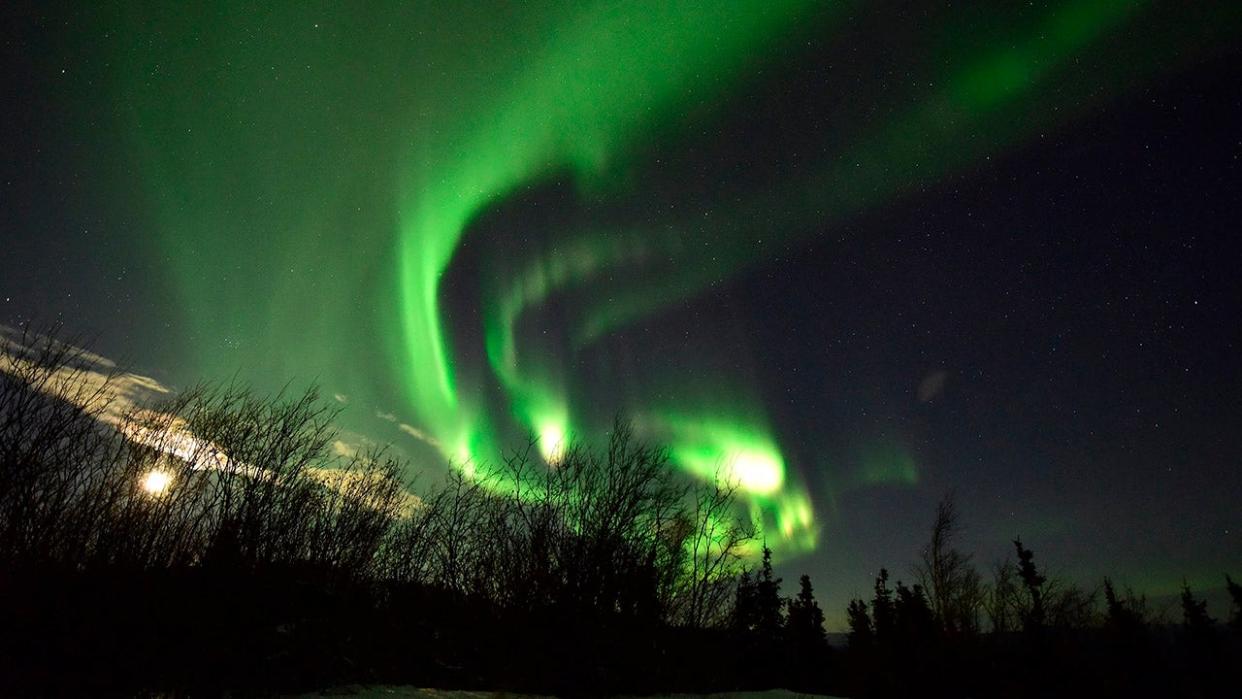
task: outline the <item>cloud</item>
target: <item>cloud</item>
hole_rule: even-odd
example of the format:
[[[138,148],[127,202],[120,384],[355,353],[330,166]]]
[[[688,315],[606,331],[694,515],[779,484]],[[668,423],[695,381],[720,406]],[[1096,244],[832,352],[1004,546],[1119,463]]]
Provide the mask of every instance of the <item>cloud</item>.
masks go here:
[[[50,347],[65,351],[64,361],[53,368],[39,387],[45,393],[87,409],[126,438],[187,462],[195,469],[240,472],[263,478],[262,469],[230,459],[222,448],[199,438],[190,431],[185,420],[172,414],[163,413],[153,407],[174,392],[152,377],[117,370],[113,361],[54,339],[0,325],[0,372],[20,376],[39,372],[38,359]],[[346,470],[315,467],[310,473],[327,486],[343,490],[356,487],[358,478],[372,478],[377,476],[366,470]],[[342,431],[329,447],[333,456],[351,460],[374,444],[362,435]],[[401,509],[406,514],[421,503],[417,496],[405,492]],[[411,426],[400,424],[400,430],[425,441],[435,442]],[[383,419],[396,423],[396,416],[377,413]],[[340,402],[347,402],[347,397],[337,393],[334,398]]]
[[[919,401],[925,403],[933,400],[940,396],[943,392],[947,382],[948,374],[946,370],[936,370],[927,374],[921,381],[917,390],[917,396]]]
[[[430,435],[415,427],[406,423],[400,422],[395,414],[382,411],[377,409],[375,414],[377,418],[397,424],[398,429],[403,433],[427,444],[437,449],[441,448],[440,442]]]
[[[400,423],[397,428],[404,433],[436,448],[439,449],[441,445],[435,438],[427,434],[408,424]]]
[[[351,458],[360,450],[354,445],[349,444],[342,440],[337,439],[332,444],[332,450],[335,455],[345,458]]]
[[[43,385],[44,391],[59,398],[81,406],[92,404],[104,406],[98,419],[114,427],[119,426],[130,413],[147,407],[172,394],[171,389],[152,377],[117,370],[114,362],[98,355],[51,338],[0,325],[0,372],[20,375],[32,370],[46,351],[65,351],[64,361],[54,368]]]

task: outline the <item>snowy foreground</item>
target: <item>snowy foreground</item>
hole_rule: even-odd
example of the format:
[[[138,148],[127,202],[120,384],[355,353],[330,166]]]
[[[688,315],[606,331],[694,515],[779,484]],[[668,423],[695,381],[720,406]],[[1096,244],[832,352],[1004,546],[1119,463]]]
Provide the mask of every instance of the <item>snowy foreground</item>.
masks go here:
[[[501,692],[442,690],[390,685],[377,685],[375,686],[351,686],[331,689],[315,693],[299,695],[299,699],[330,698],[374,699],[382,698],[397,699],[545,699],[537,695],[512,694]],[[693,694],[680,694],[652,696],[645,699],[802,699],[807,698],[834,699],[825,695],[802,694],[785,690],[774,689],[765,691],[747,692],[733,692],[697,695]]]

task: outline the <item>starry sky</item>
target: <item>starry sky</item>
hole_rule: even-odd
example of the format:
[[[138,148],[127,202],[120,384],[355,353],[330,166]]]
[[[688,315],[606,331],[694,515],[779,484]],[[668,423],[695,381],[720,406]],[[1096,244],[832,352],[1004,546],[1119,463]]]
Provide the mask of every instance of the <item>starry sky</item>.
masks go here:
[[[989,564],[1019,535],[1053,571],[1093,585],[1103,574],[1157,595],[1242,575],[1242,404],[1240,240],[1242,213],[1242,12],[1237,4],[1108,0],[1012,3],[803,2],[637,3],[53,3],[16,1],[0,9],[0,54],[4,63],[0,149],[0,324],[60,322],[102,354],[173,386],[236,377],[265,390],[314,381],[342,408],[342,437],[352,444],[391,443],[419,472],[471,467],[536,434],[548,463],[566,439],[599,440],[619,413],[646,439],[668,446],[672,467],[699,481],[721,472],[742,486],[740,512],[762,526],[783,571],[811,573],[831,618],[884,564],[904,575],[940,496],[955,491],[966,529],[963,544]]]

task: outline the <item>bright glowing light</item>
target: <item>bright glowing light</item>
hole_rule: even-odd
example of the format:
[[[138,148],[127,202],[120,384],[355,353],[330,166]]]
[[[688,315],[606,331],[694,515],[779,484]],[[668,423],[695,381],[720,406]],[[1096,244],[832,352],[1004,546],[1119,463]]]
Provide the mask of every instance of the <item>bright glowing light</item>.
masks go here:
[[[143,491],[152,496],[157,496],[165,494],[171,486],[174,477],[166,471],[158,469],[152,469],[143,476],[140,483]]]
[[[784,478],[784,468],[779,456],[774,450],[770,452],[748,451],[737,452],[728,464],[727,469],[732,479],[740,483],[745,490],[756,493],[772,493],[780,489]]]
[[[549,421],[539,426],[539,450],[548,464],[556,465],[563,455],[566,441],[566,433],[562,423],[555,421]]]
[[[668,444],[673,462],[698,477],[709,482],[719,477],[737,484],[744,494],[767,496],[777,494],[785,483],[785,463],[778,446],[761,425],[726,420],[716,421],[710,418],[688,415],[672,414],[646,417],[641,423],[654,430],[653,438]]]
[[[654,416],[639,437],[668,447],[673,465],[705,483],[724,476],[780,539],[812,547],[816,531],[810,497],[794,457],[787,465],[758,382],[761,373],[742,356],[723,356],[734,340],[705,334],[691,342],[645,341],[636,321],[679,322],[686,303],[814,238],[851,230],[843,222],[967,171],[1173,64],[1163,22],[1139,0],[1052,3],[1021,15],[997,2],[982,11],[943,12],[920,51],[905,56],[920,79],[860,92],[826,115],[835,126],[805,134],[806,164],[690,190],[685,206],[633,208],[630,203],[666,195],[646,187],[717,148],[694,134],[741,123],[734,114],[788,71],[802,71],[792,46],[826,36],[852,5],[794,0],[735,0],[725,3],[616,3],[529,3],[511,12],[468,12],[443,2],[405,9],[332,41],[255,42],[227,23],[199,42],[199,22],[166,21],[163,40],[127,48],[112,77],[127,106],[121,125],[132,143],[135,176],[110,184],[121,197],[139,189],[160,205],[150,211],[189,337],[239,336],[260,364],[247,367],[251,377],[317,375],[356,404],[392,405],[391,383],[406,400],[413,436],[435,447],[468,477],[503,454],[501,446],[530,430],[549,465],[562,459],[566,434],[601,434],[612,411]],[[349,70],[319,71],[257,100],[258,81],[246,71],[215,71],[222,50],[250,66],[351,65],[361,41],[384,65],[360,86]],[[476,232],[465,255],[466,229],[547,195],[567,198],[574,215],[540,218],[535,230],[497,236]],[[916,484],[919,466],[903,454],[862,460],[856,480],[868,484]],[[135,68],[160,62],[168,46],[186,46],[184,73],[212,76],[210,104],[203,106],[197,86]],[[238,354],[190,342],[185,372],[223,379],[238,372]],[[242,469],[205,445],[153,435],[208,469]],[[405,22],[460,27],[452,42],[409,44]],[[306,22],[299,3],[264,12],[260,35]],[[1227,38],[1215,12],[1190,13],[1178,32]],[[138,33],[151,18],[142,13],[100,11],[120,35]],[[1124,35],[1159,46],[1133,55],[1142,62],[1112,60]],[[238,181],[256,190],[252,203],[241,205],[235,195]],[[703,349],[683,362],[670,359],[673,346]],[[321,259],[366,261],[318,269]],[[954,40],[965,26],[982,28],[966,41]],[[224,286],[203,270],[230,270]],[[854,105],[882,105],[883,120]],[[246,120],[227,118],[247,104]]]

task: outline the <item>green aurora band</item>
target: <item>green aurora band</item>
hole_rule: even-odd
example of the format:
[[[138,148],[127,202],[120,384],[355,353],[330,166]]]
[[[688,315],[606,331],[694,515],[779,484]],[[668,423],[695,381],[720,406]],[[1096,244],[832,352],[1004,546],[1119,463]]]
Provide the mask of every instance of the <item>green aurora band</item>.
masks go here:
[[[264,359],[246,369],[259,375],[314,377],[371,410],[398,407],[442,460],[462,466],[492,460],[523,430],[536,435],[550,463],[564,440],[605,430],[614,409],[631,417],[640,435],[667,445],[674,465],[698,480],[723,475],[739,482],[747,510],[780,554],[814,550],[819,529],[813,506],[834,494],[812,494],[782,451],[753,373],[719,359],[692,382],[678,367],[697,356],[641,356],[623,377],[576,369],[576,357],[609,352],[605,344],[632,324],[709,293],[715,286],[838,224],[974,166],[1149,80],[1182,59],[1164,30],[1170,15],[1205,48],[1220,42],[1231,23],[1212,13],[1136,1],[1055,2],[1032,23],[999,4],[948,14],[926,42],[901,58],[912,77],[869,99],[844,101],[831,129],[805,135],[818,160],[754,189],[620,224],[532,232],[540,243],[513,255],[486,246],[478,317],[454,317],[444,304],[444,283],[479,217],[526,187],[557,177],[571,178],[580,199],[604,203],[640,192],[648,150],[725,114],[734,95],[782,70],[791,53],[777,50],[813,39],[827,41],[865,3],[740,0],[727,3],[537,3],[490,13],[475,6],[402,5],[366,12],[347,7],[218,5],[180,9],[100,7],[91,25],[118,30],[110,73],[122,148],[139,164],[173,291],[187,310],[196,373],[221,377],[237,370],[238,356],[217,349],[222,339]],[[858,475],[860,482],[917,482],[917,463],[900,452]],[[478,322],[483,365],[454,340],[454,328]],[[524,331],[526,323],[554,309],[560,322],[551,337]],[[694,343],[710,365],[712,337],[704,333]],[[1142,61],[1118,47],[1145,45]],[[611,402],[592,390],[607,384]]]
[[[469,222],[482,209],[524,182],[565,167],[584,183],[605,175],[640,134],[668,120],[684,100],[715,98],[753,53],[788,30],[810,3],[759,1],[719,5],[643,3],[585,6],[566,20],[552,40],[528,57],[492,106],[478,109],[478,127],[450,133],[443,145],[424,142],[415,156],[401,210],[401,311],[408,356],[406,382],[411,400],[450,458],[461,464],[496,459],[498,439],[486,413],[458,388],[439,310],[440,281]],[[523,312],[570,279],[588,277],[633,253],[625,244],[619,249],[583,248],[517,279],[510,291],[486,303],[488,360],[507,393],[513,416],[537,437],[546,459],[574,432],[563,375],[546,363],[538,374],[519,366],[515,326]],[[780,454],[764,425],[752,421],[699,423],[718,419],[708,413],[686,418],[664,433],[673,461],[700,478],[724,477],[736,481],[750,498],[763,500],[790,542],[797,527],[809,547],[810,510],[805,491],[792,486],[782,493],[786,473]],[[633,414],[640,428],[648,421]]]

